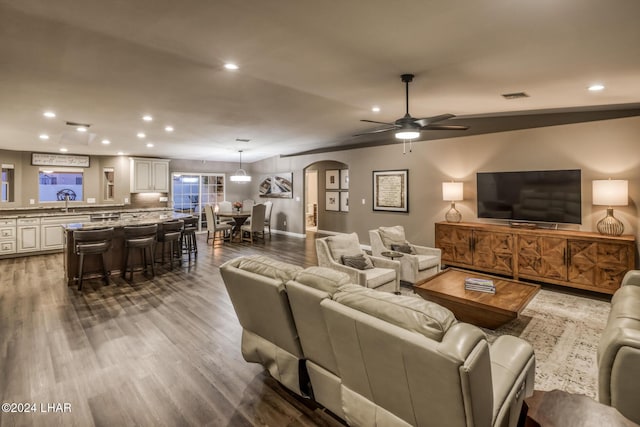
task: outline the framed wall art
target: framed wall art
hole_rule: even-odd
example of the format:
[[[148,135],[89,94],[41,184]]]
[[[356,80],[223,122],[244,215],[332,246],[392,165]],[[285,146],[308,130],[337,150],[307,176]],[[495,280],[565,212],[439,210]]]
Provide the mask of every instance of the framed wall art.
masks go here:
[[[349,170],[347,169],[343,169],[341,170],[340,171],[340,189],[345,190],[349,189]]]
[[[328,211],[339,211],[340,195],[340,193],[336,191],[327,191],[326,194],[326,199],[325,210]]]
[[[31,164],[34,166],[50,166],[73,167],[83,167],[88,168],[90,165],[90,157],[87,155],[73,155],[63,154],[41,153],[33,152],[31,159]]]
[[[349,192],[345,191],[341,192],[340,193],[340,211],[343,212],[349,212]]]
[[[338,170],[326,170],[325,173],[326,178],[325,189],[330,190],[336,190],[340,188],[340,179],[339,175],[340,171]]]
[[[402,170],[373,171],[373,211],[405,212],[409,212],[408,199],[408,169]]]
[[[285,173],[277,173],[261,177],[259,185],[259,197],[270,198],[293,198],[293,172],[287,172]]]

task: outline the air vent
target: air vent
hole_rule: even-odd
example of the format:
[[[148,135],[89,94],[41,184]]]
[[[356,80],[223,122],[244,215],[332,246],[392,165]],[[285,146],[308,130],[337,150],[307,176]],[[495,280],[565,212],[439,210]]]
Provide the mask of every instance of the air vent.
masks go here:
[[[236,141],[241,142],[249,142],[250,140],[251,139],[236,138]]]
[[[91,124],[85,124],[76,122],[66,121],[66,125],[70,126],[79,127],[85,127],[87,128],[91,126]]]
[[[500,95],[502,96],[506,99],[512,99],[525,98],[530,96],[527,93],[523,92],[517,92],[513,93],[509,93]]]

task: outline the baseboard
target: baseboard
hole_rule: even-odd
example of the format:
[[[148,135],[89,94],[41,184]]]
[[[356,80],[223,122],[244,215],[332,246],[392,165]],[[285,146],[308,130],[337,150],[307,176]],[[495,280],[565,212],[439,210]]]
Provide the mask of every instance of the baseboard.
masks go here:
[[[273,229],[270,231],[274,234],[281,234],[293,237],[302,238],[306,238],[306,235],[304,234],[290,232],[281,230]]]

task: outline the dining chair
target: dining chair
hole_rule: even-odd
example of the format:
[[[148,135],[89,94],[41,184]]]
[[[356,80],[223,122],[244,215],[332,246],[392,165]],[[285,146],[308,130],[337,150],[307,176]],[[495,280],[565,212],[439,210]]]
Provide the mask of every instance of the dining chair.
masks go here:
[[[271,239],[271,224],[270,226],[271,218],[271,214],[273,206],[273,202],[272,201],[268,201],[264,203],[265,207],[266,207],[265,212],[264,229],[268,231],[269,236]]]
[[[212,205],[205,205],[205,212],[207,224],[207,238],[206,240],[208,245],[209,240],[213,240],[212,244],[215,244],[216,236],[222,241],[226,240],[230,240],[233,227],[230,223],[223,223],[219,221],[217,216]]]
[[[256,204],[252,206],[251,216],[252,220],[251,224],[246,224],[241,227],[242,241],[249,241],[253,244],[254,237],[261,235],[264,241],[264,226],[266,206],[263,204]],[[245,238],[245,232],[248,235]]]

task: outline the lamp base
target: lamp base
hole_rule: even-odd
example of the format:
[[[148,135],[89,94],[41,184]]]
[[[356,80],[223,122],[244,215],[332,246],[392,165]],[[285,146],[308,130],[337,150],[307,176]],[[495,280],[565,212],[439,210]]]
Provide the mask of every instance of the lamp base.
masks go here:
[[[614,236],[619,236],[623,234],[624,230],[624,226],[622,222],[613,216],[613,208],[609,207],[607,210],[607,215],[597,223],[597,229],[600,234]]]
[[[461,213],[455,208],[455,203],[451,201],[451,207],[449,211],[445,214],[445,218],[447,222],[457,223],[461,221],[462,217]]]

